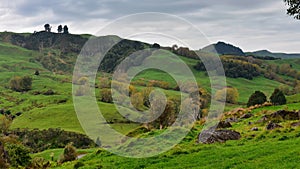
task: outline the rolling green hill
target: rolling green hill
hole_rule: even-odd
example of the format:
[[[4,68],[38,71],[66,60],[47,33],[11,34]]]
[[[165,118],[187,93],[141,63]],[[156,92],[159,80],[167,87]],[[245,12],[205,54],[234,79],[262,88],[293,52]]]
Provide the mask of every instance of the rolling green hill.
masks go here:
[[[14,117],[10,129],[24,128],[37,129],[59,128],[69,131],[80,133],[85,133],[77,118],[73,103],[72,92],[72,71],[78,54],[84,44],[91,35],[63,35],[44,32],[33,34],[17,34],[9,32],[0,33],[0,110],[9,111]],[[232,123],[231,129],[241,133],[242,139],[238,141],[231,141],[210,145],[196,144],[197,136],[203,128],[202,122],[197,122],[191,131],[181,143],[169,151],[154,157],[143,159],[132,159],[118,156],[97,148],[86,150],[80,150],[79,152],[87,155],[79,160],[62,164],[62,165],[53,162],[52,167],[57,168],[74,168],[75,164],[82,162],[83,168],[195,168],[259,168],[263,165],[267,168],[297,168],[299,159],[298,147],[299,141],[299,127],[291,127],[291,123],[296,121],[279,121],[283,128],[270,131],[265,129],[266,123],[257,123],[257,121],[265,115],[280,110],[300,110],[300,97],[299,93],[295,92],[287,96],[287,105],[262,107],[249,110],[253,117]],[[139,132],[141,124],[131,122],[119,113],[115,104],[100,102],[102,88],[99,87],[101,77],[105,76],[110,79],[113,71],[119,63],[125,60],[131,64],[129,71],[139,71],[143,69],[141,65],[134,63],[138,61],[150,65],[160,65],[161,70],[170,70],[183,83],[191,78],[182,73],[181,64],[187,65],[201,89],[213,94],[217,91],[212,91],[209,78],[204,71],[196,70],[195,66],[200,60],[183,55],[178,55],[178,51],[167,50],[160,52],[149,44],[141,42],[122,39],[116,36],[94,37],[95,38],[106,38],[113,42],[120,41],[115,47],[110,50],[101,64],[97,75],[95,92],[98,106],[109,125],[123,134],[138,132],[137,137],[146,137],[158,135],[164,130],[153,129],[149,132]],[[226,78],[227,86],[236,88],[239,95],[236,103],[226,104],[225,111],[231,111],[236,108],[245,108],[249,97],[254,91],[259,90],[264,92],[269,99],[274,89],[284,85],[292,90],[299,81],[290,73],[283,74],[279,71],[273,71],[270,65],[291,65],[291,73],[300,71],[300,59],[264,60],[232,55],[226,55],[221,58],[238,64],[258,67],[259,75],[250,80],[242,77],[236,78]],[[163,82],[164,86],[153,86],[172,98],[178,98],[181,92],[176,89],[178,84],[169,73],[155,69],[149,69],[140,72],[132,79],[131,83],[137,92],[141,92],[149,84],[155,82]],[[28,91],[17,92],[10,89],[10,79],[17,76],[30,76],[32,80],[32,89]],[[59,159],[62,149],[52,149],[32,155],[36,157],[42,157],[50,161],[50,154],[54,152],[55,159]],[[126,56],[140,50],[147,50],[147,55],[141,56],[137,55],[130,60]],[[133,110],[119,105],[119,108],[128,112],[133,112]],[[258,127],[258,131],[251,131],[252,127]],[[37,70],[40,75],[34,75]],[[143,110],[148,108],[143,105]],[[273,73],[271,77],[268,73]]]

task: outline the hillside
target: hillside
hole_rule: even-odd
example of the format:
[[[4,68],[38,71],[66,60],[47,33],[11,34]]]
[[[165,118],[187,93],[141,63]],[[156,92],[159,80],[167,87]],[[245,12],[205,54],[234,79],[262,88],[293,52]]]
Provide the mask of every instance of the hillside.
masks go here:
[[[1,117],[11,117],[12,121],[9,130],[16,133],[22,131],[29,132],[26,139],[19,139],[20,144],[24,144],[30,148],[32,157],[40,157],[50,162],[52,168],[74,168],[75,164],[83,168],[207,168],[258,168],[263,165],[269,168],[298,168],[299,156],[295,155],[299,150],[296,145],[300,143],[299,136],[300,128],[294,125],[298,123],[300,118],[289,119],[290,116],[273,118],[272,114],[280,110],[298,112],[300,105],[300,94],[299,86],[300,74],[299,59],[266,60],[262,58],[250,57],[237,47],[220,42],[199,52],[201,56],[213,59],[217,56],[209,54],[215,46],[219,54],[225,70],[226,80],[226,90],[232,89],[238,93],[231,95],[235,99],[227,101],[222,120],[234,119],[229,126],[222,128],[239,132],[242,137],[238,140],[233,140],[222,143],[206,144],[198,143],[198,135],[201,131],[210,106],[210,98],[219,92],[212,89],[210,80],[207,75],[205,65],[195,56],[195,52],[184,47],[173,49],[169,47],[161,47],[162,51],[147,43],[125,39],[112,35],[100,37],[85,35],[59,34],[47,32],[39,32],[32,34],[20,34],[3,31],[0,35],[0,107]],[[183,73],[182,65],[186,65],[193,75],[198,85],[197,91],[201,97],[196,102],[201,104],[201,109],[198,113],[197,120],[192,129],[180,143],[170,150],[154,157],[138,159],[126,158],[109,153],[103,149],[108,147],[93,147],[89,144],[79,147],[79,154],[88,154],[81,159],[62,164],[56,163],[63,151],[64,145],[50,147],[48,142],[43,148],[36,149],[29,140],[33,141],[35,146],[44,144],[30,137],[30,132],[36,133],[45,132],[51,135],[53,131],[60,133],[60,129],[68,131],[71,139],[81,138],[85,132],[78,119],[73,103],[72,88],[88,87],[95,89],[95,99],[106,121],[103,125],[108,125],[122,134],[140,138],[145,138],[159,135],[166,130],[177,115],[181,107],[182,97],[187,95],[186,91],[180,91],[179,84],[184,84],[185,90],[190,90],[189,82],[190,78]],[[94,42],[118,43],[108,51],[100,65],[95,82],[92,86],[85,80],[89,77],[81,76],[72,80],[72,71],[78,55],[82,47],[90,36],[94,38]],[[164,93],[168,102],[168,106],[158,120],[145,124],[130,121],[128,117],[137,117],[141,114],[150,110],[149,95],[155,89]],[[117,91],[118,99],[113,102],[109,91],[112,84],[116,84],[121,89],[126,81],[122,76],[120,81],[112,80],[114,70],[121,62],[128,73],[142,70],[131,80],[128,89],[135,109],[126,106],[127,100],[122,97],[122,90]],[[280,88],[286,96],[287,104],[283,105],[270,105],[246,107],[250,95],[259,90],[265,94],[268,101],[275,88]],[[31,89],[24,91],[15,91],[11,86],[11,78],[29,76],[32,80]],[[266,128],[270,121],[282,126],[271,131]],[[144,69],[144,62],[149,67],[159,65],[161,69]],[[124,141],[124,145],[132,145],[143,146],[138,143]],[[80,98],[85,99],[78,89],[73,93]],[[98,118],[93,118],[88,125],[98,123]],[[110,140],[110,134],[103,131]],[[258,121],[269,117],[268,121]],[[90,104],[85,104],[87,111]],[[213,70],[218,74],[219,69]],[[146,53],[136,52],[142,50]],[[179,78],[177,82],[173,77]],[[89,149],[81,149],[85,146]],[[167,71],[162,70],[170,70],[172,74]]]
[[[276,58],[287,59],[300,58],[300,54],[295,54],[279,53],[274,53],[267,50],[259,50],[261,51],[247,52],[245,53],[248,55],[250,55],[260,57],[267,57],[267,56]]]

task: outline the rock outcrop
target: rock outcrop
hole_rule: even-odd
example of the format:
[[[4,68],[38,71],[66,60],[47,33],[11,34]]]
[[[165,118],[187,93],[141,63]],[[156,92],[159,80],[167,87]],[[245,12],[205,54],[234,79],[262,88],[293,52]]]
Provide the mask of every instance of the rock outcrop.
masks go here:
[[[218,142],[222,142],[221,143],[228,141],[226,140],[239,140],[241,137],[240,133],[236,131],[230,130],[218,130],[208,129],[210,130],[205,130],[201,132],[198,136],[198,142],[201,143],[199,142],[206,144],[210,144]]]

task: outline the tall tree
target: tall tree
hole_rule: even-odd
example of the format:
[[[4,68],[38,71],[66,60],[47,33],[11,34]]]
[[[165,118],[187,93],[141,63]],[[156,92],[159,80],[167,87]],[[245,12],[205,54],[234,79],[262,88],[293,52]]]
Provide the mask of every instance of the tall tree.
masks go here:
[[[63,32],[64,34],[68,34],[69,33],[68,28],[68,26],[66,24],[63,28]]]
[[[287,14],[294,17],[296,19],[300,19],[300,0],[285,0],[283,1],[287,4],[285,5],[288,5]]]
[[[63,29],[62,25],[59,25],[57,30],[59,34],[60,33],[64,30]]]
[[[44,25],[45,31],[47,32],[51,32],[51,28],[50,23],[49,25],[48,23]]]

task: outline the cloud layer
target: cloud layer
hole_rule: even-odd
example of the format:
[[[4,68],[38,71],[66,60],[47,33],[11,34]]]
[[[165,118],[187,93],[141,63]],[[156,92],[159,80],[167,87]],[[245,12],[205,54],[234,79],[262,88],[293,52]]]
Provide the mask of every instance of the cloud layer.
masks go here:
[[[178,16],[185,19],[202,31],[211,42],[224,41],[240,46],[243,50],[248,51],[263,49],[267,49],[273,51],[292,52],[296,52],[300,53],[299,45],[300,31],[299,33],[300,22],[286,15],[286,7],[283,1],[265,0],[245,0],[241,1],[233,0],[225,0],[221,1],[217,0],[204,1],[188,0],[183,1],[177,0],[169,0],[161,1],[153,0],[149,1],[127,0],[87,0],[83,1],[69,0],[53,0],[49,1],[35,0],[6,0],[0,4],[0,31],[32,32],[42,30],[45,23],[50,23],[53,27],[53,32],[59,24],[68,25],[71,33],[86,33],[95,34],[109,23],[113,22],[117,18],[132,14],[146,12],[158,12],[167,13]],[[157,17],[154,23],[145,18],[133,23],[137,28],[147,31],[160,31],[164,34],[181,29],[190,29],[179,24],[171,24],[167,21]],[[156,38],[146,38],[140,37],[137,39],[147,41],[151,43],[156,42],[166,45],[172,45],[173,42]],[[197,38],[191,35],[184,37],[188,40],[192,41],[191,47],[197,49],[203,47],[196,43]],[[120,26],[119,31],[127,29]],[[115,33],[118,34],[118,28]]]

